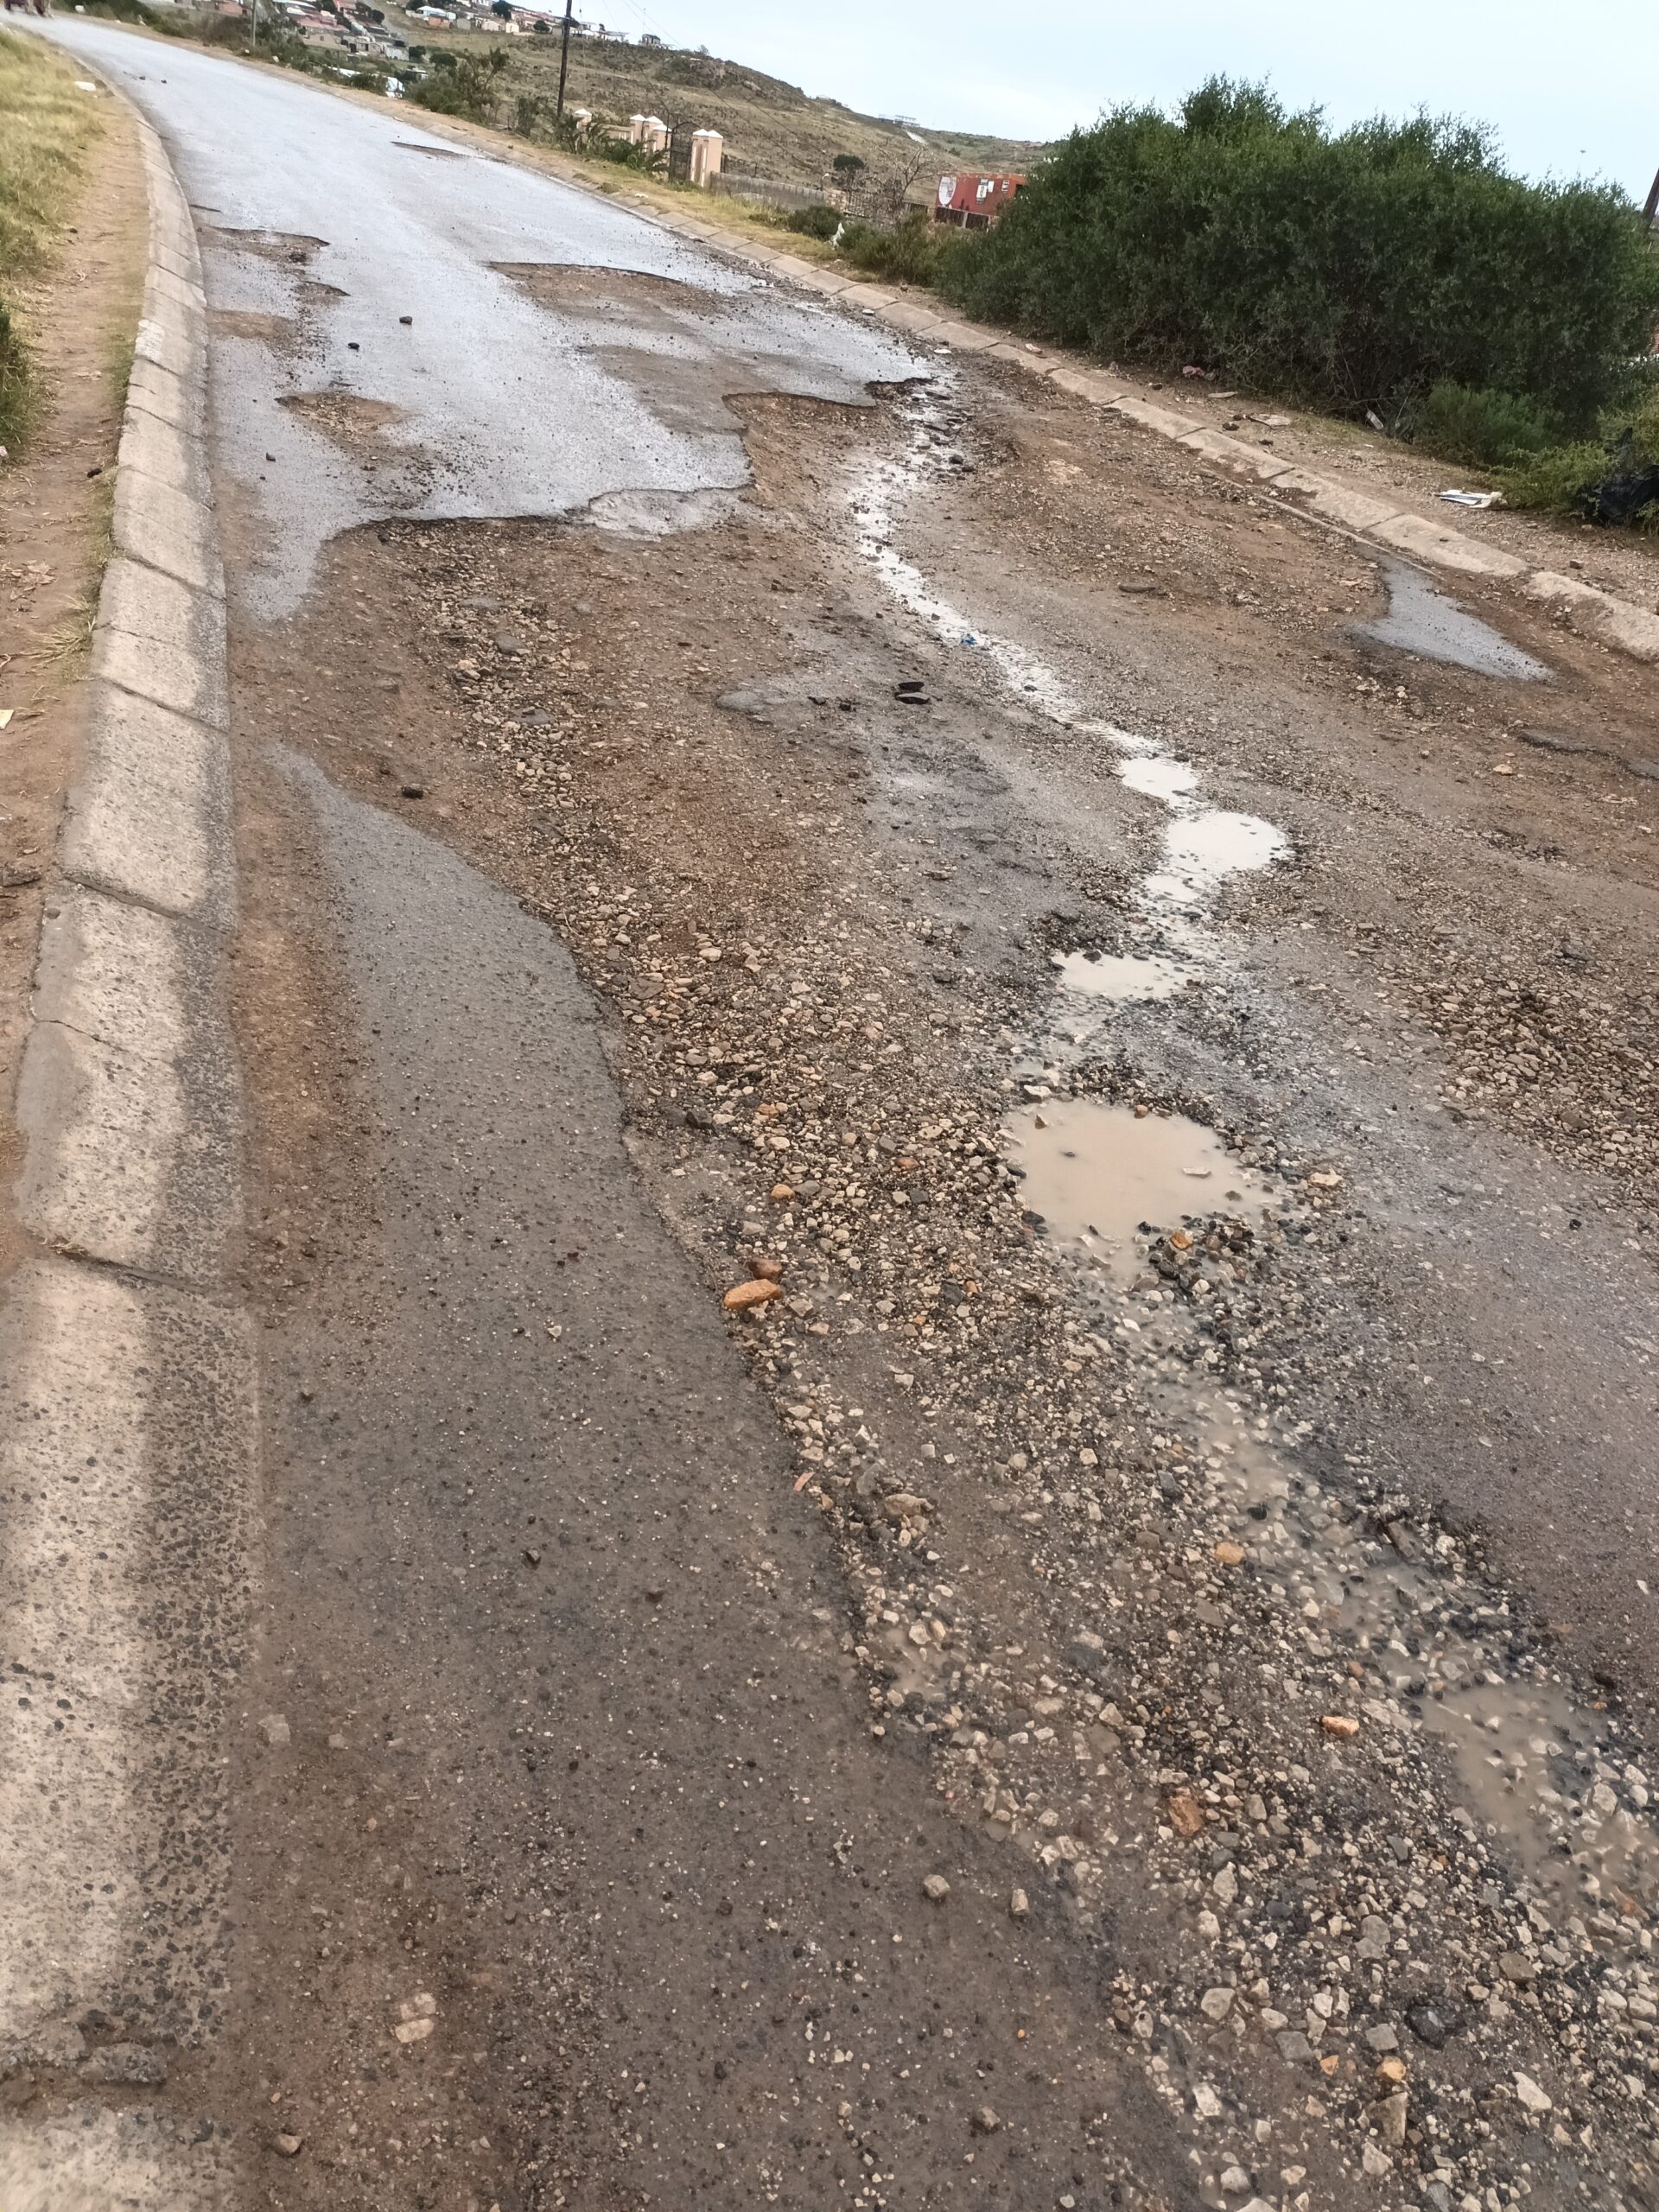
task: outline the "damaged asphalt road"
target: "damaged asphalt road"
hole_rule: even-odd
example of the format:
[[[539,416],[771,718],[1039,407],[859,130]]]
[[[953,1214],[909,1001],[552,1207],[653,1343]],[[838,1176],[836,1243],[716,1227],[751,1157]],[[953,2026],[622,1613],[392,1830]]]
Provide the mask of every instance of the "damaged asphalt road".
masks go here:
[[[537,257],[500,233],[501,170],[397,157],[474,253],[515,344],[575,361],[605,463],[543,505],[455,498],[466,442],[415,385],[353,385],[397,418],[335,405],[277,445],[245,394],[333,389],[345,327],[308,205],[261,202],[168,57],[171,115],[192,194],[231,232],[209,257],[214,307],[279,319],[223,338],[221,496],[228,514],[245,923],[236,984],[254,1178],[245,1277],[262,1324],[266,1540],[239,1734],[229,2029],[178,2063],[168,2094],[226,2116],[257,2202],[296,2206],[781,2203],[1491,2208],[1648,2202],[1654,2193],[1653,1427],[1652,799],[1621,763],[1653,753],[1651,712],[1604,654],[1494,598],[1466,611],[1552,674],[1527,683],[1377,642],[1389,580],[1369,555],[1073,403],[945,359],[869,361],[864,333],[806,308],[753,354],[845,331],[846,356],[728,384],[745,341],[707,307],[744,279],[606,208],[603,239]],[[258,78],[340,160],[378,118]],[[612,255],[633,274],[525,280],[522,264]]]

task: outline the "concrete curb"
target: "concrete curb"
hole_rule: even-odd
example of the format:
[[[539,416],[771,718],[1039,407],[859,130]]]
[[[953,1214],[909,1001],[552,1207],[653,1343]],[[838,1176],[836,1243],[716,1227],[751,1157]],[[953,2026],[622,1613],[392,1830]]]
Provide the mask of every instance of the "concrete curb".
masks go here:
[[[836,271],[790,253],[737,242],[714,226],[653,210],[632,210],[677,236],[719,250],[838,305],[883,321],[911,337],[1007,361],[1160,436],[1187,447],[1202,462],[1236,476],[1250,477],[1317,519],[1449,575],[1512,583],[1529,598],[1554,603],[1606,645],[1645,663],[1659,662],[1659,614],[1552,571],[1534,570],[1515,556],[1343,481],[1276,458],[1174,410],[1154,404],[1081,356],[1056,349],[1037,349],[1007,330],[957,321],[925,295],[900,294],[839,276]]]
[[[94,623],[87,758],[68,807],[41,938],[15,1110],[27,1146],[16,1211],[36,1250],[11,1281],[0,1318],[0,1616],[16,1691],[1,1716],[0,2067],[50,2066],[52,2096],[0,2119],[0,2197],[11,2212],[108,2204],[217,2211],[235,2196],[224,2137],[174,2131],[164,2107],[126,2091],[106,2096],[78,2024],[103,2011],[157,2046],[154,2080],[165,2079],[165,2046],[200,2041],[214,2011],[226,1852],[225,1740],[245,1628],[257,1442],[252,1344],[232,1275],[241,1214],[240,1103],[225,982],[237,899],[231,836],[224,584],[205,448],[207,320],[190,212],[158,137],[134,111],[147,176],[150,246],[143,314],[119,448],[113,542]]]

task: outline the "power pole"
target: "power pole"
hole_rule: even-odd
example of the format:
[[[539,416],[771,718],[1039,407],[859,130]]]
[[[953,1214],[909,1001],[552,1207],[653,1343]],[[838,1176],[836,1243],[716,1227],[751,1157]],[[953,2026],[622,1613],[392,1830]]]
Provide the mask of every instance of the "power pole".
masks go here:
[[[570,38],[572,25],[573,0],[565,0],[565,10],[563,22],[561,60],[556,120],[562,120],[564,112]]]

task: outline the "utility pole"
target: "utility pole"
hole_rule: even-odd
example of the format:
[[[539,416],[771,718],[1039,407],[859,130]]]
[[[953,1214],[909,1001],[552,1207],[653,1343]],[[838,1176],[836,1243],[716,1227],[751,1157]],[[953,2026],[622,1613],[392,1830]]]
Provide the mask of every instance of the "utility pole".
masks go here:
[[[563,22],[561,59],[556,120],[562,120],[564,112],[570,38],[572,25],[573,0],[566,0]]]
[[[1643,210],[1644,218],[1650,227],[1654,226],[1656,219],[1659,219],[1659,175],[1656,175]]]

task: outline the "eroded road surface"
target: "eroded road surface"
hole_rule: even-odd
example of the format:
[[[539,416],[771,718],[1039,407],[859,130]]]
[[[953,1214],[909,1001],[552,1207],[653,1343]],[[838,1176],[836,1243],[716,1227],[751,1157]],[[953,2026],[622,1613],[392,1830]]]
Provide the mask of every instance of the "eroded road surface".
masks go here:
[[[1655,711],[1642,673],[1502,597],[1444,594],[1082,404],[802,300],[626,211],[363,104],[99,26],[56,32],[131,92],[167,137],[200,225],[217,336],[213,460],[231,573],[242,934],[232,982],[250,1122],[247,1293],[260,1324],[264,1515],[212,1905],[214,2001],[181,2015],[156,1944],[83,2036],[147,2055],[103,2094],[222,2152],[226,2204],[542,2212],[552,2206],[1433,2207],[1656,2204],[1655,1440]],[[40,2113],[68,2091],[48,2066],[16,2064],[7,2094]]]

